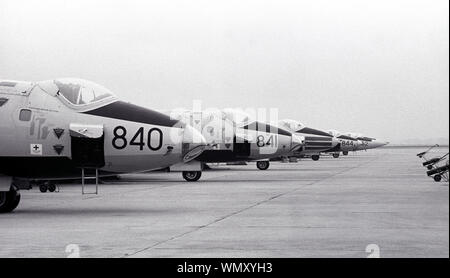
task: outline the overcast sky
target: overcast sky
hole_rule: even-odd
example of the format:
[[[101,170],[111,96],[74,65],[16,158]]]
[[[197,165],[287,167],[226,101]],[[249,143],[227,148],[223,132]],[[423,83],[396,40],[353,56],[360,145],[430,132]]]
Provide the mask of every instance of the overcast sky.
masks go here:
[[[60,77],[78,77],[91,80],[110,88],[120,97],[137,104],[157,109],[169,109],[179,107],[192,107],[192,99],[202,100],[205,107],[273,107],[281,109],[279,117],[296,119],[311,127],[357,132],[395,142],[423,136],[449,138],[449,0],[417,1],[360,1],[210,1],[132,1],[44,1],[0,0],[0,79],[30,80],[35,81]]]

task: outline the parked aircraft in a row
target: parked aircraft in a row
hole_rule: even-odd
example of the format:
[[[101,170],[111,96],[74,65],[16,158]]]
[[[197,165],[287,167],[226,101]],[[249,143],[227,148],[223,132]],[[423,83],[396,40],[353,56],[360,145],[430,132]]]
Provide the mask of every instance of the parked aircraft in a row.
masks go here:
[[[383,145],[374,139],[352,134],[340,134],[336,132],[327,132],[305,126],[295,120],[284,120],[274,124],[251,119],[230,109],[198,112],[173,110],[163,113],[119,100],[111,91],[95,83],[80,79],[65,78],[38,82],[0,80],[0,166],[0,212],[9,212],[14,210],[20,202],[20,190],[27,189],[37,186],[43,191],[56,191],[55,180],[81,178],[83,194],[86,179],[95,179],[96,191],[99,177],[114,176],[125,173],[141,172],[168,168],[172,171],[180,171],[186,181],[196,181],[200,179],[203,167],[207,163],[256,161],[258,169],[265,170],[269,168],[269,161],[285,157],[296,157],[311,156],[313,160],[318,160],[321,153],[332,153],[335,157],[342,152],[345,156],[350,151],[363,150]]]

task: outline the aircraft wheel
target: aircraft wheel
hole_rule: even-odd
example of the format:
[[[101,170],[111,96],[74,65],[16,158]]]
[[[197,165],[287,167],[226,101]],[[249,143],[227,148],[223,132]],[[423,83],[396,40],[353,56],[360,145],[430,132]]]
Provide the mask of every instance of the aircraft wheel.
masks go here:
[[[40,186],[39,184],[39,188],[40,192],[45,193],[47,192],[48,188],[49,187],[45,184],[41,184]]]
[[[48,186],[48,191],[51,192],[55,192],[56,190],[56,185],[53,183],[49,183]]]
[[[186,181],[191,182],[198,181],[200,179],[202,172],[200,171],[183,171],[182,174],[183,177]]]
[[[349,152],[347,151],[343,151],[342,154],[346,156],[347,156]]]
[[[257,161],[256,165],[259,170],[267,170],[269,168],[270,164],[270,162],[268,161]]]
[[[339,158],[339,153],[334,153],[333,156],[333,158]]]
[[[442,178],[441,175],[436,175],[432,178],[434,178],[434,181],[439,182],[440,182]]]
[[[11,212],[17,207],[20,202],[21,197],[19,191],[15,189],[11,188],[11,190],[7,192],[0,192],[0,213],[4,213]]]
[[[428,170],[432,170],[433,168],[433,166],[432,165],[428,165],[427,168]]]
[[[317,161],[321,158],[320,157],[319,155],[313,155],[311,156],[312,160]]]

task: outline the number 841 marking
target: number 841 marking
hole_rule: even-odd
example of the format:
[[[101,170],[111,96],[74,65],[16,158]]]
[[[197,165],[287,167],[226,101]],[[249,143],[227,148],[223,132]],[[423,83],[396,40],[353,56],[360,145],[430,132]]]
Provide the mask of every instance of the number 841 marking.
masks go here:
[[[267,141],[265,141],[265,137],[262,135],[258,135],[257,138],[256,145],[259,147],[272,146],[276,146],[277,144],[277,137],[273,135],[270,135]]]

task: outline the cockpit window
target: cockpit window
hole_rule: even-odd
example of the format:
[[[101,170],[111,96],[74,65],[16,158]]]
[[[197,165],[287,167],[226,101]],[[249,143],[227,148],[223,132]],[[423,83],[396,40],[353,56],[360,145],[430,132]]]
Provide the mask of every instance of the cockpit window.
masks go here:
[[[282,120],[281,122],[284,127],[289,129],[293,131],[297,131],[297,132],[304,128],[304,125],[301,123],[297,121],[293,120]]]
[[[246,113],[243,111],[231,109],[224,109],[223,113],[223,117],[237,124],[241,124],[248,123],[250,120],[250,116]]]
[[[112,97],[113,95],[109,90],[95,83],[84,80],[75,80],[69,79],[65,80],[64,79],[60,80],[55,80],[54,82],[58,88],[59,94],[63,96],[67,101],[74,105],[80,105],[78,106],[94,103],[109,97]]]

